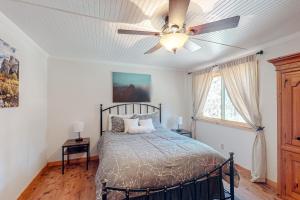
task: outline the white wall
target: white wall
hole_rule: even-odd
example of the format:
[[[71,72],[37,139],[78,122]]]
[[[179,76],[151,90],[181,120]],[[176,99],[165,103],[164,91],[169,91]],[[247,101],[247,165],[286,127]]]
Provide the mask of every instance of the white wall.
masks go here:
[[[263,124],[266,128],[265,129],[267,148],[267,159],[268,165],[267,167],[268,179],[275,181],[277,180],[277,108],[276,85],[276,74],[274,66],[266,61],[270,59],[294,53],[300,52],[300,33],[296,33],[296,34],[274,41],[257,48],[257,50],[264,49],[264,54],[259,57],[260,84],[260,107],[262,115]],[[228,152],[232,151],[235,152],[236,162],[246,168],[251,170],[251,160],[252,146],[255,136],[254,132],[212,124],[200,121],[197,124],[197,135],[198,139],[212,146],[225,155],[228,156]],[[225,148],[221,150],[221,144],[224,144]]]
[[[152,91],[151,104],[156,105],[162,102],[162,116],[163,122],[166,126],[176,128],[175,120],[176,116],[180,115],[185,117],[187,113],[185,107],[189,106],[185,102],[185,98],[183,94],[184,88],[184,72],[171,70],[152,68],[140,66],[127,66],[123,64],[101,63],[82,61],[66,60],[55,58],[50,58],[48,62],[48,136],[48,157],[49,161],[61,160],[61,144],[67,139],[77,137],[76,134],[71,133],[71,125],[73,121],[82,120],[87,124],[82,136],[91,138],[92,148],[92,155],[97,154],[96,146],[99,136],[99,106],[101,103],[109,107],[112,103],[112,72],[130,72],[151,74],[152,80]]]
[[[20,96],[19,107],[15,108],[4,108],[0,109],[0,136],[1,140],[0,151],[0,199],[7,200],[12,200],[16,199],[26,186],[27,186],[46,163],[46,89],[47,55],[37,45],[0,12],[0,38],[7,42],[17,49],[17,57],[20,62]]]

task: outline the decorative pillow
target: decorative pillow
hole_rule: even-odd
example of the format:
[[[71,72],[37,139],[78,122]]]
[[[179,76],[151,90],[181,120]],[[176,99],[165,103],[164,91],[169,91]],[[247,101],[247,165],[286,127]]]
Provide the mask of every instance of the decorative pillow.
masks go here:
[[[145,133],[151,133],[153,130],[147,127],[142,126],[139,126],[135,127],[131,127],[128,129],[128,133],[134,134]]]
[[[111,131],[112,131],[112,117],[116,116],[114,117],[124,118],[122,119],[126,118],[130,118],[133,117],[133,114],[129,115],[121,115],[113,114],[109,114],[108,117],[108,130]]]
[[[153,125],[152,118],[149,118],[151,119],[141,120],[139,121],[139,125],[142,127],[148,128],[149,130],[154,131],[155,129]]]
[[[123,121],[124,119],[124,132],[127,133],[129,129],[132,129],[138,127],[138,123],[139,119],[138,118],[132,119],[128,119],[124,118]]]
[[[137,114],[133,115],[132,119],[133,118],[138,118],[139,120],[152,119],[152,122],[155,129],[160,128],[162,127],[159,119],[159,112],[152,112],[154,113],[142,114]]]
[[[112,126],[111,131],[114,132],[124,132],[124,119],[122,117],[112,116],[111,119],[111,124]]]

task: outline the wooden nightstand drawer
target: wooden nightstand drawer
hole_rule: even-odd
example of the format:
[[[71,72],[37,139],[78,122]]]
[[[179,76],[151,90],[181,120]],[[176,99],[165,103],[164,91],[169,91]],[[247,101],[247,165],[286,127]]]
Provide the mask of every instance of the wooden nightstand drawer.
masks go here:
[[[190,133],[185,133],[181,134],[181,135],[192,138],[192,134]]]
[[[70,154],[74,154],[78,153],[87,152],[88,150],[88,146],[77,146],[73,147],[67,147],[65,150],[65,155]]]
[[[188,137],[192,138],[192,134],[191,131],[186,130],[182,129],[178,130],[176,129],[172,129],[170,130],[178,134]]]

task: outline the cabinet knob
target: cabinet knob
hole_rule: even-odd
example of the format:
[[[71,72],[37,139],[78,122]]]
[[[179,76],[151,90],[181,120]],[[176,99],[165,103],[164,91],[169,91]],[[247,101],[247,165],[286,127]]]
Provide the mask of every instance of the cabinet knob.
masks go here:
[[[295,138],[297,139],[295,140],[300,140],[300,136],[299,136]]]

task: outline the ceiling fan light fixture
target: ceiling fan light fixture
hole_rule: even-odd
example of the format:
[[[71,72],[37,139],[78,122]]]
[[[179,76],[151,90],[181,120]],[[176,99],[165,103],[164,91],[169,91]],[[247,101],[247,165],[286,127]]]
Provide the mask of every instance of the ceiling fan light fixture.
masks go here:
[[[174,33],[178,31],[179,30],[179,26],[177,25],[172,25],[171,28],[170,28],[172,33]]]
[[[167,33],[169,34],[165,34],[160,37],[160,41],[161,45],[163,45],[168,51],[173,52],[183,47],[187,40],[188,40],[189,36],[187,34],[183,33]]]

